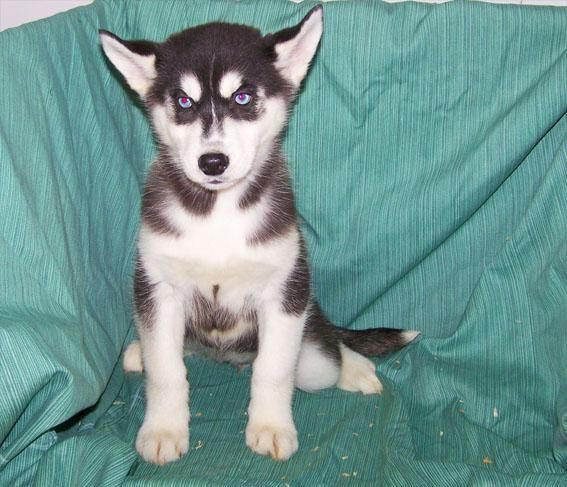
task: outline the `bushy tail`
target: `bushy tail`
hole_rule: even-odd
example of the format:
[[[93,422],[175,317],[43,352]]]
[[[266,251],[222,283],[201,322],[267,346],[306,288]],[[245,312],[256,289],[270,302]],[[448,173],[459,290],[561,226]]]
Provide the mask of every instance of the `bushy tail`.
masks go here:
[[[412,331],[390,328],[380,328],[360,330],[351,330],[337,327],[333,325],[342,343],[354,351],[366,356],[383,356],[396,351],[402,348],[415,339],[421,333],[417,331]]]

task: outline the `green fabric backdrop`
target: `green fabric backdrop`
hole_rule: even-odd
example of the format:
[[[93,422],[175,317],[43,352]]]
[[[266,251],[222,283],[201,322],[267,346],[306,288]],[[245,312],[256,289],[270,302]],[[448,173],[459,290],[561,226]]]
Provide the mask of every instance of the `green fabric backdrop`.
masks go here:
[[[284,0],[98,0],[91,6],[0,33],[0,485],[75,486],[150,485],[331,485],[344,483],[403,486],[484,485],[567,486],[567,9],[505,6],[460,2],[445,5],[385,4],[373,0],[326,2],[324,39],[289,126],[286,144],[313,267],[316,290],[324,308],[335,323],[356,328],[383,325],[423,330],[422,338],[406,350],[376,363],[386,387],[382,397],[365,397],[335,390],[296,395],[294,408],[301,449],[287,464],[253,455],[243,444],[250,373],[195,358],[187,359],[192,389],[191,450],[181,461],[162,468],[140,462],[132,444],[143,417],[142,377],[122,374],[119,353],[133,335],[131,297],[132,262],[144,174],[154,151],[150,131],[141,109],[105,61],[98,44],[97,28],[106,28],[124,37],[160,40],[185,27],[214,20],[248,23],[270,32],[298,22],[314,3],[295,4]]]

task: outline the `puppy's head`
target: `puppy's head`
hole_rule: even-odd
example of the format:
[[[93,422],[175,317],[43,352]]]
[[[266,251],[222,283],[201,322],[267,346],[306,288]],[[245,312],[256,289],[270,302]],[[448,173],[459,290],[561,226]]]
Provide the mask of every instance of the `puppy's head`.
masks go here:
[[[262,36],[258,30],[242,25],[215,23],[191,28],[174,35],[162,43],[143,41],[124,41],[108,31],[100,31],[102,46],[107,57],[144,101],[159,141],[189,179],[210,190],[220,190],[237,184],[254,172],[265,160],[286,123],[289,107],[302,82],[317,48],[322,32],[322,8],[318,6],[311,10],[299,24],[276,33]]]

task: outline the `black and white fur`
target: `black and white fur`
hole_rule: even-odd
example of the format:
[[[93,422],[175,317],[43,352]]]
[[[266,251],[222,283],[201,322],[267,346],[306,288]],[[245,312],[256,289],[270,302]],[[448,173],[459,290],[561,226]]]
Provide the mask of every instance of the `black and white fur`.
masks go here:
[[[291,409],[294,387],[309,391],[332,387],[369,394],[382,392],[373,362],[361,355],[382,355],[401,348],[418,334],[389,328],[355,332],[335,327],[326,320],[313,297],[304,241],[300,232],[286,164],[279,144],[293,100],[316,52],[322,32],[322,9],[316,6],[298,25],[267,36],[247,26],[219,23],[203,25],[177,33],[164,42],[125,41],[106,31],[100,31],[103,52],[145,103],[160,147],[145,186],[135,274],[135,301],[139,342],[132,342],[124,354],[125,370],[146,372],[146,416],[136,439],[136,449],[146,461],[162,464],[173,461],[187,452],[189,435],[189,389],[183,357],[186,350],[199,350],[219,359],[237,364],[253,363],[246,443],[255,452],[286,461],[299,447]],[[181,102],[193,104],[182,109]]]

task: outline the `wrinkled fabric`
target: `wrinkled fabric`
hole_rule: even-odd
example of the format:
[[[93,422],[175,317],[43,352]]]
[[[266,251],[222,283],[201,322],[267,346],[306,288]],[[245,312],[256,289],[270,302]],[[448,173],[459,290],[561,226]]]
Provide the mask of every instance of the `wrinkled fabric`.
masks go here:
[[[0,33],[0,211],[0,485],[302,485],[332,485],[342,482],[378,485],[567,485],[567,84],[567,10],[460,2],[438,5],[408,3],[391,5],[372,0],[328,2],[324,5],[325,29],[322,44],[291,119],[285,142],[313,271],[315,291],[331,320],[354,329],[386,325],[422,331],[421,338],[404,350],[375,362],[386,389],[380,398],[329,390],[314,394],[297,392],[293,406],[301,450],[285,464],[251,454],[244,443],[250,372],[192,357],[187,359],[191,390],[190,452],[176,463],[161,468],[141,461],[132,446],[145,409],[142,377],[121,372],[120,352],[133,335],[131,288],[141,189],[155,146],[140,104],[103,57],[96,32],[101,27],[125,38],[165,39],[172,32],[213,20],[253,24],[268,33],[297,23],[315,3],[259,0],[100,0],[89,6]]]

